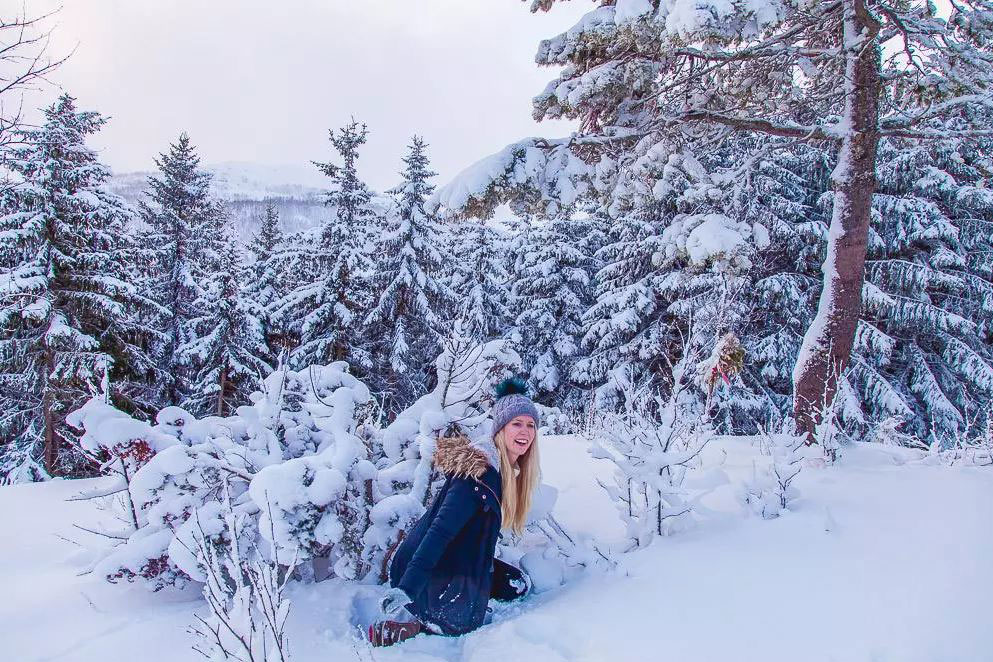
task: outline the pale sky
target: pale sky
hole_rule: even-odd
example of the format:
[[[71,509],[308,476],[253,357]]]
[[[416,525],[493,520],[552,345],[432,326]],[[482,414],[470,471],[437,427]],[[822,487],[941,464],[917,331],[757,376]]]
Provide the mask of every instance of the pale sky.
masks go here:
[[[594,3],[582,0],[566,2],[548,14],[533,14],[518,0],[74,0],[65,0],[53,38],[53,52],[65,52],[78,44],[74,55],[52,78],[77,99],[79,107],[110,115],[110,121],[91,143],[116,172],[151,169],[154,157],[185,129],[206,163],[246,161],[270,164],[298,164],[333,158],[326,130],[343,125],[352,116],[368,125],[371,134],[360,159],[360,174],[377,190],[394,186],[404,148],[414,132],[426,137],[439,186],[469,164],[513,141],[532,135],[566,136],[575,126],[566,122],[533,122],[530,101],[556,73],[533,64],[538,42],[567,29]],[[35,108],[52,101],[54,90],[26,99]],[[30,0],[30,13],[58,4],[49,0]],[[0,0],[5,6],[19,5],[19,0]]]

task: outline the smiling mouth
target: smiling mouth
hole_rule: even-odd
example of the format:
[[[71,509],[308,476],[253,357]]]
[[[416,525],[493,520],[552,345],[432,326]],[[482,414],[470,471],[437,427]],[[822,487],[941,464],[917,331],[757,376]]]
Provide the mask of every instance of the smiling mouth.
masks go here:
[[[518,446],[523,448],[527,447],[530,442],[526,440],[516,439],[518,440],[514,440],[514,444],[518,445]]]

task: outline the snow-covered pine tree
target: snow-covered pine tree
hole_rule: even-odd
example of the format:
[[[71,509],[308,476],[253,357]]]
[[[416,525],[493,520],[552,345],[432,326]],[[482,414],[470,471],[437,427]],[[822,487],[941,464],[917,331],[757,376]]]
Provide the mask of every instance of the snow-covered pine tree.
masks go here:
[[[370,307],[369,275],[371,270],[369,239],[370,226],[374,223],[375,212],[371,205],[372,193],[357,174],[358,149],[366,142],[367,128],[354,120],[338,131],[330,131],[329,139],[343,161],[342,165],[314,162],[332,182],[324,203],[333,211],[313,245],[305,240],[293,243],[294,254],[285,258],[298,272],[299,284],[273,308],[274,314],[285,318],[289,327],[299,332],[299,343],[292,356],[292,363],[298,366],[344,360],[354,369],[361,371],[371,368],[368,348],[361,333],[361,326]]]
[[[85,142],[107,121],[97,112],[77,111],[74,98],[65,93],[45,111],[42,127],[21,132],[18,146],[8,154],[4,165],[16,174],[20,184],[5,191],[0,220],[0,396],[0,481],[39,480],[51,475],[78,475],[89,462],[69,445],[77,437],[64,418],[102,387],[125,409],[141,409],[142,379],[154,369],[146,348],[154,335],[137,321],[137,314],[151,306],[131,280],[136,259],[128,225],[133,214],[124,201],[101,188],[111,174]]]
[[[509,306],[511,291],[510,276],[507,271],[506,237],[484,221],[459,221],[454,228],[451,242],[453,253],[459,257],[450,276],[451,290],[463,298],[456,302],[456,315],[464,321],[464,333],[481,343],[501,337],[507,328],[512,315]]]
[[[83,433],[82,441],[89,450],[120,457],[120,451],[135,451],[142,456],[108,468],[119,475],[126,466],[138,468],[124,484],[130,498],[115,501],[115,509],[129,530],[112,536],[119,544],[106,550],[94,568],[95,574],[113,582],[123,579],[147,584],[151,589],[205,579],[202,559],[197,559],[197,536],[205,532],[217,546],[229,545],[216,524],[225,511],[221,501],[228,489],[236,511],[249,517],[244,529],[265,559],[273,564],[301,560],[300,576],[314,578],[314,567],[308,560],[320,558],[323,569],[330,565],[342,576],[354,578],[364,565],[361,543],[375,495],[367,491],[375,478],[378,447],[358,437],[361,413],[370,400],[368,388],[349,373],[347,364],[340,362],[325,366],[315,365],[298,372],[283,367],[266,377],[262,389],[252,394],[252,403],[224,417],[209,415],[199,419],[179,407],[169,406],[153,415],[154,424],[135,420],[95,397],[68,418]]]
[[[243,266],[241,249],[229,230],[222,231],[223,245],[217,272],[212,273],[209,281],[201,283],[202,295],[193,305],[198,314],[184,324],[183,337],[187,340],[175,349],[191,378],[188,396],[182,406],[189,411],[197,413],[213,412],[218,416],[224,416],[242,404],[248,404],[248,395],[260,387],[262,379],[272,371],[270,351],[266,342],[264,327],[264,311],[245,289],[251,271]]]
[[[583,250],[588,244],[591,227],[584,219],[574,219],[568,211],[544,223],[538,223],[525,230],[520,250],[516,251],[512,289],[521,356],[533,392],[548,405],[559,405],[570,396],[572,366],[578,353],[582,332],[583,315],[591,303],[591,255]]]
[[[206,286],[218,267],[221,237],[219,232],[224,216],[224,209],[210,197],[211,175],[201,170],[199,157],[187,134],[183,132],[167,153],[162,153],[156,160],[160,173],[148,179],[149,190],[141,204],[141,212],[146,228],[142,238],[149,296],[158,304],[160,313],[154,324],[162,337],[154,349],[159,364],[153,380],[160,386],[159,406],[180,404],[189,396],[189,384],[198,367],[178,353],[179,346],[190,346],[192,339],[184,335],[192,320],[204,313],[196,305],[204,300]]]
[[[733,388],[718,387],[717,397],[736,431],[751,433],[791,414],[792,374],[803,335],[813,318],[820,281],[820,270],[831,210],[818,202],[830,185],[831,153],[822,146],[800,143],[787,147],[779,146],[776,140],[761,136],[741,138],[735,135],[704,159],[707,164],[738,163],[740,172],[730,171],[721,173],[726,213],[764,231],[768,238],[753,255],[748,284],[742,292],[743,319],[735,328],[746,351],[747,360]]]
[[[441,337],[447,325],[446,318],[453,296],[445,283],[438,277],[443,260],[439,244],[440,231],[436,219],[424,209],[425,201],[435,189],[429,180],[437,174],[431,171],[424,141],[415,135],[403,160],[402,183],[388,192],[394,197],[395,207],[383,217],[386,227],[377,239],[375,272],[372,279],[372,289],[379,299],[365,319],[365,335],[370,338],[373,364],[370,382],[394,400],[385,407],[398,411],[406,407],[426,391],[432,361],[441,351]]]
[[[689,150],[673,153],[655,145],[618,174],[616,183],[601,203],[598,215],[614,219],[605,242],[595,258],[604,266],[596,275],[596,300],[584,316],[583,354],[573,367],[576,382],[598,389],[601,404],[609,407],[621,404],[610,373],[622,370],[647,387],[666,390],[670,364],[678,360],[686,347],[704,356],[716,336],[736,328],[743,314],[739,296],[744,287],[743,275],[751,268],[750,256],[765,237],[757,229],[722,214],[722,191]]]
[[[902,433],[921,438],[952,438],[964,420],[974,420],[986,408],[990,359],[985,349],[990,273],[988,267],[990,210],[987,189],[990,147],[988,138],[953,138],[943,141],[916,141],[889,137],[880,143],[878,175],[879,187],[873,198],[874,213],[869,238],[862,308],[850,366],[838,383],[838,417],[846,432],[864,435],[877,426],[901,426]],[[745,417],[761,425],[765,417],[789,416],[790,376],[804,327],[812,321],[831,211],[830,178],[833,155],[823,146],[799,144],[763,154],[749,177],[733,187],[731,214],[761,220],[770,228],[770,247],[756,254],[748,305],[751,312],[742,337],[749,359],[742,374],[744,388],[766,413],[740,411],[738,430]],[[736,148],[761,154],[752,140]],[[942,342],[952,328],[954,340]],[[965,354],[948,352],[954,344]]]
[[[261,319],[267,343],[273,354],[281,348],[280,338],[286,333],[281,319],[274,314],[272,309],[286,292],[285,276],[279,256],[285,249],[285,241],[279,225],[279,214],[272,200],[267,200],[263,211],[259,219],[259,229],[248,248],[255,259],[247,270],[251,281],[244,284],[246,296],[261,310]]]
[[[300,343],[302,318],[293,316],[291,308],[284,305],[289,294],[305,284],[317,279],[315,262],[312,258],[313,248],[319,241],[320,228],[307,228],[283,236],[270,260],[272,273],[277,274],[280,281],[279,296],[268,306],[267,315],[279,325],[276,335],[270,339],[270,346],[277,355],[284,352],[289,356]]]
[[[879,421],[892,417],[904,420],[903,432],[940,441],[962,432],[966,421],[987,416],[993,392],[993,349],[990,344],[990,316],[993,311],[993,281],[989,267],[993,242],[990,231],[993,221],[993,196],[989,189],[993,143],[990,139],[962,139],[953,135],[968,124],[959,118],[923,125],[928,130],[952,135],[947,140],[922,142],[893,137],[882,142],[879,157],[879,189],[874,198],[874,218],[870,236],[862,319],[850,379],[859,394],[867,419]]]

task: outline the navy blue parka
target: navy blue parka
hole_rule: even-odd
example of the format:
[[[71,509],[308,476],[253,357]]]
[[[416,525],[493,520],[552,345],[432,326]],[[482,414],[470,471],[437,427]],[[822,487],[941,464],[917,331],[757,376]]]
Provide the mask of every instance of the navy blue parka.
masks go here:
[[[448,635],[464,634],[482,625],[490,597],[495,549],[501,526],[501,482],[496,448],[489,449],[484,443],[472,443],[465,436],[440,438],[435,453],[435,465],[446,477],[444,485],[429,509],[414,526],[397,550],[390,564],[390,584],[401,589],[413,600],[406,608],[422,622]]]

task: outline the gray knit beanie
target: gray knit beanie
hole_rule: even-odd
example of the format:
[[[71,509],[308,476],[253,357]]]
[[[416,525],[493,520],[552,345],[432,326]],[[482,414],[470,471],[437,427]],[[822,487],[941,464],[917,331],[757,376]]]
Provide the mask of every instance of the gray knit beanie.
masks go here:
[[[535,422],[536,427],[541,423],[538,411],[535,405],[525,394],[527,389],[525,383],[520,378],[512,378],[506,380],[497,386],[496,391],[497,398],[490,411],[493,422],[492,430],[494,435],[515,417],[522,415],[531,416]]]

